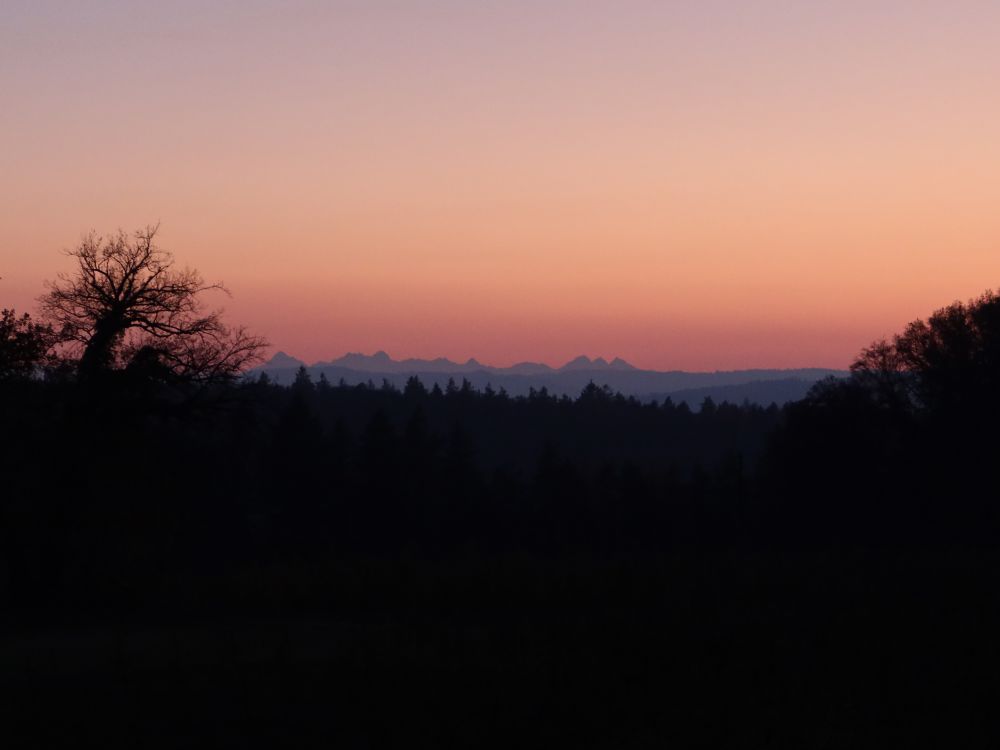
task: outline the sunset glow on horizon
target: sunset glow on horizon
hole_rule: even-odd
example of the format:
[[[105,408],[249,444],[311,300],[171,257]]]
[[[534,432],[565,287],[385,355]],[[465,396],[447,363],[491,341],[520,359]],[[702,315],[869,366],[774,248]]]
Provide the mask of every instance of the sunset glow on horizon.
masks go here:
[[[862,347],[943,306],[1000,285],[1000,3],[852,2],[825,5],[788,2],[462,2],[174,2],[61,2],[12,0],[0,7],[0,138],[0,306],[34,312],[45,281],[70,268],[61,252],[92,230],[105,234],[161,222],[159,244],[209,280],[224,280],[234,296],[211,299],[279,349],[312,363],[351,351],[507,365],[526,360],[559,365],[578,355],[620,357],[642,368],[702,370],[785,367],[846,367]]]

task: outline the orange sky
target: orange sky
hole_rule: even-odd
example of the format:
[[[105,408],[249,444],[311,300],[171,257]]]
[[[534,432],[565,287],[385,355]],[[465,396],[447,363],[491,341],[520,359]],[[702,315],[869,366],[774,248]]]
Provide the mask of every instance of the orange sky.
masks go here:
[[[75,3],[5,1],[0,12],[0,304],[31,310],[45,280],[68,267],[59,253],[88,230],[109,231],[162,221],[161,243],[183,262],[232,287],[228,317],[267,335],[277,347],[310,361],[383,348],[394,356],[445,356],[502,365],[528,359],[558,364],[578,354],[618,356],[650,369],[845,366],[861,346],[936,308],[1000,285],[1000,5],[993,2],[787,2],[662,2],[462,1]]]

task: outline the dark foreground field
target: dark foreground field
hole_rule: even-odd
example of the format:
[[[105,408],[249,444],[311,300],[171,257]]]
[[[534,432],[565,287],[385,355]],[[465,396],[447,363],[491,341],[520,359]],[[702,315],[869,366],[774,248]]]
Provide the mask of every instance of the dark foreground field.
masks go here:
[[[988,581],[968,582],[961,595],[934,586],[918,591],[896,591],[899,571],[886,571],[874,581],[866,569],[853,592],[843,592],[844,581],[803,574],[775,591],[755,580],[763,571],[738,573],[725,582],[701,580],[711,591],[692,591],[668,572],[589,571],[583,593],[576,573],[536,571],[528,583],[545,601],[497,595],[492,602],[465,603],[470,582],[450,581],[456,591],[399,597],[364,610],[331,604],[329,612],[270,617],[229,612],[176,622],[168,618],[50,626],[6,634],[2,653],[4,687],[11,692],[4,733],[17,732],[32,744],[125,741],[141,746],[178,745],[199,737],[230,745],[322,741],[346,747],[407,746],[540,746],[567,742],[584,747],[649,747],[675,739],[683,746],[851,747],[862,746],[980,747],[990,734],[994,713],[996,611],[970,605],[966,597],[993,597]],[[417,587],[412,569],[402,573]]]

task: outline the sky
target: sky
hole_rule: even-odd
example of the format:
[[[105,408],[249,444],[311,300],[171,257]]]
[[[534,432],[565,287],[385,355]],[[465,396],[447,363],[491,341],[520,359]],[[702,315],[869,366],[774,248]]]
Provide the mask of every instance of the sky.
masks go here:
[[[383,349],[398,358],[444,356],[502,365],[528,360],[559,364],[580,354],[622,358],[646,368],[704,370],[756,367],[846,366],[863,346],[957,299],[966,300],[1000,283],[1000,3],[967,1],[757,2],[610,0],[435,0],[335,2],[3,0],[0,14],[0,306],[32,311],[45,281],[71,268],[62,252],[91,230],[102,234],[160,222],[160,245],[212,281],[223,280],[234,296],[210,300],[279,348],[309,361]]]

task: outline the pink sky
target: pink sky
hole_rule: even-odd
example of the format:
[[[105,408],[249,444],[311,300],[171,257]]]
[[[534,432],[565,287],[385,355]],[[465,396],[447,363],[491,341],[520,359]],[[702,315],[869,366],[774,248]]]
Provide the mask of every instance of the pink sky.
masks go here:
[[[0,9],[0,305],[32,310],[43,281],[68,267],[60,252],[92,229],[105,232],[162,221],[162,247],[233,290],[227,316],[269,337],[275,346],[308,360],[383,349],[395,356],[474,358],[499,366],[527,359],[559,364],[578,354],[624,358],[644,368],[844,367],[862,346],[939,307],[1000,285],[1000,4],[989,2],[730,2],[417,2],[7,2]]]

